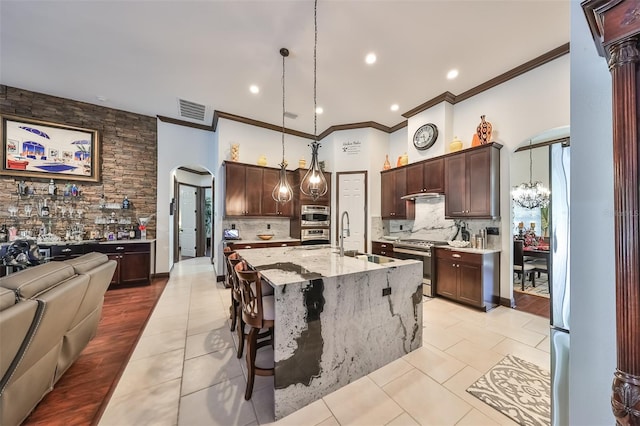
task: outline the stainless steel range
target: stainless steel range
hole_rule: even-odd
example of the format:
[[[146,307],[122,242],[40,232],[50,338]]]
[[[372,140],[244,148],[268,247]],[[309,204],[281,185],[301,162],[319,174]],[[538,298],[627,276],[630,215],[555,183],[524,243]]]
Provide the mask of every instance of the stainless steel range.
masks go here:
[[[403,239],[393,242],[394,248],[394,257],[402,259],[422,260],[423,264],[423,295],[430,297],[434,297],[436,288],[435,277],[433,273],[435,270],[435,256],[433,256],[433,247],[440,245],[446,245],[446,242],[440,241],[413,239]]]

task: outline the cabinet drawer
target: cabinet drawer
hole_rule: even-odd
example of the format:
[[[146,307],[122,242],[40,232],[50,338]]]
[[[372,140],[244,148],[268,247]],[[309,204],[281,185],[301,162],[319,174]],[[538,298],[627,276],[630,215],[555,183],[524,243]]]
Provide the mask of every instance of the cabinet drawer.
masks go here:
[[[436,249],[436,258],[440,259],[458,262],[481,264],[482,262],[482,254],[472,253],[466,252],[447,249]]]
[[[76,257],[81,255],[85,253],[85,245],[81,244],[72,244],[68,245],[54,245],[50,246],[51,252],[51,256],[55,260],[72,257]]]
[[[107,244],[93,244],[89,247],[91,251],[95,251],[99,253],[103,253],[107,254],[114,253],[149,252],[150,252],[150,243],[111,243]]]
[[[372,253],[380,255],[393,257],[394,252],[394,248],[393,244],[385,242],[373,241],[372,242]]]

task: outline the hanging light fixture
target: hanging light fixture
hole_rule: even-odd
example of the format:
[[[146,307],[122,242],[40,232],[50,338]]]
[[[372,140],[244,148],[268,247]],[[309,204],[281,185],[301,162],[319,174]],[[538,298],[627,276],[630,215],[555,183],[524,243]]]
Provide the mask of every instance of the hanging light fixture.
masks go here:
[[[313,91],[314,107],[314,141],[310,144],[312,151],[312,158],[310,167],[300,184],[300,188],[301,192],[315,200],[327,193],[328,187],[327,182],[322,171],[319,166],[318,159],[318,150],[321,145],[317,142],[317,39],[318,35],[317,24],[317,0],[314,0],[314,50],[313,81],[314,87]]]
[[[513,187],[512,193],[512,197],[516,205],[524,208],[531,209],[545,207],[549,204],[550,191],[539,181],[533,182],[532,179],[532,158],[531,139],[529,145],[529,155],[530,159],[529,176],[529,181]]]
[[[279,51],[282,57],[282,161],[280,164],[279,180],[272,192],[272,196],[275,201],[283,204],[291,201],[293,194],[292,189],[288,182],[287,177],[284,142],[285,134],[285,59],[290,54],[287,48],[281,48]]]

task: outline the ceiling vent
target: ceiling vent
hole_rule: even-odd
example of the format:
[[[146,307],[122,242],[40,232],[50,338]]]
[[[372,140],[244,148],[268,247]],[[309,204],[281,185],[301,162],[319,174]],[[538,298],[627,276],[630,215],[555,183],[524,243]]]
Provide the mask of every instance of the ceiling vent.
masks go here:
[[[295,119],[299,116],[297,114],[289,112],[285,112],[284,115],[287,118],[291,119]]]
[[[184,118],[200,121],[204,121],[205,115],[206,106],[204,105],[182,99],[178,99],[179,105],[180,116]]]

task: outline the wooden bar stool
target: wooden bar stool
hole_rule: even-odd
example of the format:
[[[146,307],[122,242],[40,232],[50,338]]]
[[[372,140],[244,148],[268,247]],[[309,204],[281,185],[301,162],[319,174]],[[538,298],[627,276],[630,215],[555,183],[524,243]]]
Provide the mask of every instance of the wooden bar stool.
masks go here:
[[[238,319],[240,311],[240,302],[241,296],[237,284],[237,278],[235,272],[235,267],[241,260],[239,256],[235,252],[226,256],[228,279],[231,285],[231,302],[230,311],[231,325],[230,330],[233,332],[236,328],[237,319]]]
[[[232,283],[230,282],[231,270],[229,270],[228,266],[228,260],[229,256],[237,257],[237,253],[230,248],[229,247],[225,247],[223,251],[223,254],[225,258],[225,264],[226,268],[225,275],[225,280],[224,284],[225,288],[230,288],[232,287]]]
[[[266,376],[270,376],[274,374],[274,368],[263,368],[255,365],[255,361],[257,349],[261,348],[267,345],[273,345],[273,331],[275,315],[274,295],[263,296],[262,292],[263,284],[260,277],[260,273],[256,271],[243,270],[237,264],[236,272],[242,296],[242,319],[250,328],[247,338],[247,351],[246,358],[248,374],[247,385],[245,395],[245,400],[251,399],[255,375]],[[258,341],[261,329],[269,329],[271,337],[269,340]]]

